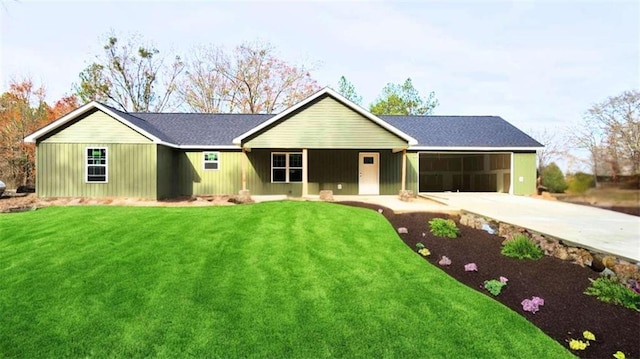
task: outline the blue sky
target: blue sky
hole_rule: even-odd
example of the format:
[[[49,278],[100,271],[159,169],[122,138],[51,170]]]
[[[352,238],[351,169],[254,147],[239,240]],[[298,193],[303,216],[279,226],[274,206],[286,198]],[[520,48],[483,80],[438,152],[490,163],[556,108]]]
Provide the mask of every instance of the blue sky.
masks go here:
[[[3,92],[11,79],[28,76],[45,86],[50,101],[70,92],[80,72],[100,50],[107,33],[112,30],[123,37],[137,32],[166,54],[177,53],[186,58],[195,46],[211,44],[232,47],[244,41],[263,40],[274,44],[282,58],[291,62],[318,65],[312,75],[320,84],[335,87],[340,76],[345,75],[356,87],[367,105],[374,100],[387,82],[401,82],[409,76],[422,95],[434,90],[440,103],[434,114],[499,115],[524,130],[539,128],[560,131],[577,122],[591,105],[626,90],[640,88],[640,3],[635,1],[437,1],[387,2],[353,1],[278,2],[270,1],[238,2],[119,1],[105,2],[43,2],[1,0],[0,77]]]

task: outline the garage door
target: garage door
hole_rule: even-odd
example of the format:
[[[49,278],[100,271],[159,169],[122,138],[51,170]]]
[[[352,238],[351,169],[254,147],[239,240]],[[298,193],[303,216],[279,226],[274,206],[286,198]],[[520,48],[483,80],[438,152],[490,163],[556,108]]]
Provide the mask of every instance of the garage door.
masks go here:
[[[424,152],[419,154],[419,192],[426,192],[457,191],[464,192],[500,192],[509,193],[511,178],[510,170],[511,166],[511,153],[438,153]]]

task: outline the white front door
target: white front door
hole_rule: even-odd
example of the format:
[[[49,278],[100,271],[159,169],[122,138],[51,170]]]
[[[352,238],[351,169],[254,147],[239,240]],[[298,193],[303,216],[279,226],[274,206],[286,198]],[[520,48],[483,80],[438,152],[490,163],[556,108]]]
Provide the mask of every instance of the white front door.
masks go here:
[[[359,155],[359,195],[379,195],[379,153],[361,152]]]

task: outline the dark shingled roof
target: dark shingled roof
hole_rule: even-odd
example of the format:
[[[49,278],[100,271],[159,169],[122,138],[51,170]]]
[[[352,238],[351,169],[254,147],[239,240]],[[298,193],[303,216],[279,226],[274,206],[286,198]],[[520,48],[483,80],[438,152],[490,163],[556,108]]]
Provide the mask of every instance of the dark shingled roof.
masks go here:
[[[378,117],[419,141],[417,146],[440,147],[508,147],[512,148],[523,147],[542,147],[541,144],[517,128],[498,116],[396,116],[382,115]]]
[[[232,140],[272,117],[272,114],[216,114],[194,113],[164,113],[142,112],[124,112],[108,105],[102,104],[110,110],[141,129],[165,142],[181,146],[216,146],[233,145]]]
[[[156,137],[163,141],[173,143],[173,142],[169,135],[165,133],[148,122],[139,117],[132,115],[134,114],[129,113],[119,110],[107,105],[101,104],[102,105],[115,113],[139,128]]]
[[[510,148],[527,147],[542,147],[541,144],[500,117],[496,116],[400,116],[380,115],[379,118],[419,141],[417,146],[434,147],[504,147]],[[273,117],[273,114],[213,114],[191,113],[127,113],[104,105],[134,125],[165,142],[181,146],[218,146],[233,145],[232,140]]]
[[[132,113],[130,114],[143,120],[165,134],[171,139],[166,141],[178,145],[205,146],[210,146],[233,145],[232,140],[237,137],[264,122],[274,116],[269,114],[211,114],[189,113]]]

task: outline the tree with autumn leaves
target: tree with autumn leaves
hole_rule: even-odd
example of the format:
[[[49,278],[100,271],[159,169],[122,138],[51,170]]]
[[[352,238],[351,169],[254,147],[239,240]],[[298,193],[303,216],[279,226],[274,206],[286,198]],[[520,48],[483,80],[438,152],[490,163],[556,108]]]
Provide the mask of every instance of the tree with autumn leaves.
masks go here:
[[[78,101],[75,95],[64,97],[55,102],[51,107],[45,100],[45,88],[37,86],[29,79],[15,80],[9,84],[9,89],[0,96],[0,178],[10,188],[15,188],[24,185],[35,183],[35,145],[23,141],[24,137],[78,107]]]

